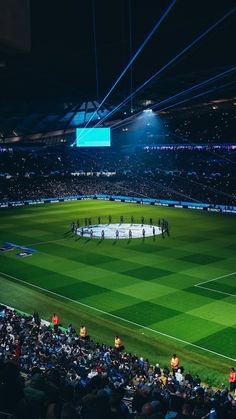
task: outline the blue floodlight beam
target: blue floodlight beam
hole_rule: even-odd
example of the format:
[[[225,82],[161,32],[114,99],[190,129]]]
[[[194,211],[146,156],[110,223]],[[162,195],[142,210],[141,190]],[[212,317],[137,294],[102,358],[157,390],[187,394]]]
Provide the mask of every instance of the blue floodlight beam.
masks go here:
[[[100,108],[114,89],[121,79],[126,72],[132,64],[144,47],[165,18],[168,14],[176,2],[178,0],[172,0],[168,7],[166,9],[163,14],[158,20],[149,34],[145,39],[134,55],[115,82],[104,98],[99,105],[98,110],[100,109]],[[87,122],[84,128],[86,128],[91,121],[94,115],[93,113],[90,118]]]
[[[174,57],[166,64],[141,85],[130,95],[125,99],[111,111],[108,115],[104,117],[104,121],[105,120],[109,117],[115,112],[119,109],[130,100],[131,96],[133,97],[149,83],[180,57],[187,51],[204,37],[217,26],[224,20],[236,11],[236,6],[235,6],[207,29],[186,47]]]
[[[131,1],[133,0],[129,0],[129,44],[130,60],[132,57],[133,48],[132,43],[132,12]],[[130,70],[130,93],[132,93],[133,89],[133,68],[131,63]],[[130,108],[132,113],[133,106],[132,99],[132,98],[131,96]]]
[[[226,83],[223,85],[209,89],[203,92],[202,92],[190,97],[191,98],[184,99],[178,102],[172,104],[166,107],[160,109],[158,112],[161,112],[168,109],[189,101],[205,95],[209,93],[213,92],[220,89],[232,84],[236,83],[236,81],[233,81]],[[115,123],[112,127],[111,125],[111,129],[117,129],[121,127],[122,125],[120,124],[119,126],[115,126]],[[124,123],[124,125],[132,123],[132,121],[128,121],[130,122]]]
[[[97,50],[96,31],[96,19],[95,0],[92,0],[92,7],[93,25],[93,37],[94,47],[95,65],[96,84],[96,90],[97,100],[99,96],[99,74],[98,65]]]
[[[232,84],[236,83],[236,81],[232,81],[227,83],[226,83],[223,85],[209,89],[196,95],[189,97],[191,98],[184,99],[178,102],[176,102],[164,108],[162,108],[156,112],[161,112],[167,109],[174,107],[178,105],[189,101],[198,97],[200,97],[206,94],[220,89],[231,84]],[[125,125],[132,123],[132,121],[124,122],[124,124],[122,120],[122,122],[114,124],[111,127],[111,129],[116,129],[120,128]],[[135,115],[140,115],[140,114],[142,111],[138,114]],[[129,118],[133,118],[133,115],[132,117]]]
[[[168,97],[170,98],[165,99],[154,105],[153,105],[152,109],[154,109],[161,104],[167,103],[173,99],[174,99],[182,95],[184,95],[205,85],[222,78],[226,76],[235,71],[236,71],[236,66],[234,66],[227,70],[214,76],[213,76],[206,80],[195,85],[190,88],[187,89],[180,92],[175,95]]]
[[[161,104],[167,103],[172,100],[173,100],[178,97],[186,94],[193,90],[195,90],[203,86],[226,76],[236,70],[236,65],[235,67],[231,67],[231,68],[210,78],[191,87],[178,93],[177,94],[163,100],[152,106],[151,109],[153,109],[157,107]],[[132,122],[131,119],[135,118],[143,113],[143,111],[141,111],[133,115],[128,117],[123,120],[112,125],[112,127],[114,127],[118,125],[121,125],[126,124],[125,120],[128,123]]]
[[[211,77],[208,79],[178,93],[155,104],[151,107],[151,109],[155,109],[157,107],[161,104],[167,103],[172,100],[173,100],[178,97],[186,94],[203,86],[217,80],[226,76],[235,71],[236,71],[236,66],[235,66],[216,75]],[[123,122],[137,117],[139,115],[144,111],[140,111],[134,115],[128,117],[123,120],[112,125],[112,127],[119,125],[125,123]]]
[[[190,98],[185,99],[181,101],[170,105],[164,108],[162,108],[157,112],[161,112],[165,110],[176,106],[180,104],[185,103],[191,100],[205,95],[212,92],[216,91],[232,84],[236,83],[236,81],[232,81],[227,83],[226,83],[220,86],[214,87],[198,94],[193,96]]]

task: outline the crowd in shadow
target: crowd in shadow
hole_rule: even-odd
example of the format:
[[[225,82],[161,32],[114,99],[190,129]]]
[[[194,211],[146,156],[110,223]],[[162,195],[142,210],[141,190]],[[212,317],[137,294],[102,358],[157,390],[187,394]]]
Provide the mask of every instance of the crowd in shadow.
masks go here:
[[[152,419],[189,418],[234,418],[236,414],[236,399],[233,393],[233,384],[230,391],[225,387],[220,390],[214,390],[201,384],[201,379],[180,367],[174,374],[169,366],[151,365],[147,359],[104,344],[95,342],[89,338],[83,339],[78,336],[71,324],[65,331],[58,327],[53,328],[41,321],[37,312],[32,316],[27,316],[1,305],[0,310],[0,411],[5,413],[2,417],[29,419],[132,419],[148,418]]]

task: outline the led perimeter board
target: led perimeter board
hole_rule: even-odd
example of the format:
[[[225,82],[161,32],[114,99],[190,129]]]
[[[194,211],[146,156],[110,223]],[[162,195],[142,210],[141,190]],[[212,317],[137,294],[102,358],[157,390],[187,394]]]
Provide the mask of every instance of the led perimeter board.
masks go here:
[[[110,147],[111,143],[110,132],[110,128],[76,128],[76,146],[79,147]]]

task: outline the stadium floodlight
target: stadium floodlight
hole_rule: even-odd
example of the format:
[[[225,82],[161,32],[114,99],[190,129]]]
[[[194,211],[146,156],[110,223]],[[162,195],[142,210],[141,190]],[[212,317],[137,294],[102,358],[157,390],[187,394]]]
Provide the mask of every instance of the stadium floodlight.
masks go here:
[[[179,97],[183,96],[206,85],[225,77],[236,71],[236,66],[234,66],[224,71],[201,82],[196,84],[189,88],[181,91],[180,92],[165,99],[157,103],[152,106],[152,110],[157,108],[159,106],[169,102],[173,101]],[[121,126],[123,124],[131,123],[133,119],[139,115],[144,111],[140,111],[134,115],[127,118],[112,125],[112,128],[116,127],[117,125]]]
[[[235,81],[232,81],[216,87],[214,87],[212,88],[204,91],[192,96],[189,98],[184,99],[178,102],[173,103],[168,106],[165,107],[158,110],[157,112],[161,112],[169,109],[187,102],[191,101],[191,100],[199,98],[208,94],[216,91],[229,86],[236,83]],[[120,122],[118,127],[118,123],[110,127],[113,129],[119,129],[122,125]],[[125,123],[125,125],[132,123],[132,121],[127,122],[127,120],[123,123]]]
[[[189,98],[184,99],[178,102],[173,103],[168,106],[165,107],[158,110],[157,112],[161,112],[169,109],[184,103],[188,102],[192,100],[203,96],[209,93],[211,93],[221,89],[228,86],[236,83],[235,81],[232,81],[216,87],[214,87],[212,88],[204,91],[192,96]],[[120,129],[122,126],[123,125],[131,124],[133,122],[133,118],[131,116],[129,121],[127,121],[129,118],[121,122],[116,123],[111,126],[112,131],[113,130],[116,129]]]

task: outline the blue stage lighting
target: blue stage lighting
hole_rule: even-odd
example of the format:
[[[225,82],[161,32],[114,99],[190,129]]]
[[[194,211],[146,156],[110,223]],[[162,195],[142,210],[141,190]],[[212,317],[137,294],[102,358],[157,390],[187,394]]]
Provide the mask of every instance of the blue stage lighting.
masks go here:
[[[171,65],[190,49],[196,44],[200,41],[228,17],[236,11],[236,6],[235,6],[214,23],[207,29],[198,36],[189,44],[162,67],[158,70],[150,77],[129,95],[119,104],[112,110],[111,110],[109,114],[104,117],[103,121],[104,121],[113,114],[124,105],[132,98],[138,94],[142,89],[154,79],[158,76],[166,69]]]
[[[193,86],[165,99],[159,102],[152,107],[152,110],[157,108],[159,106],[172,101],[193,91],[213,82],[214,81],[219,80],[236,71],[236,66],[233,66],[225,71],[217,74],[216,76],[213,76],[204,81]],[[116,123],[112,125],[112,129],[118,125],[120,126],[124,123],[132,123],[132,121],[133,117],[129,117],[124,120],[124,121]],[[139,111],[135,116],[136,119],[139,115],[143,114],[143,111]]]
[[[131,66],[134,61],[140,53],[149,40],[156,31],[162,22],[166,17],[169,13],[176,2],[178,0],[172,0],[165,10],[161,17],[158,20],[150,32],[136,52],[132,58],[126,66],[122,72],[108,92],[103,99],[99,105],[97,109],[97,112],[117,85],[123,76]],[[93,118],[94,114],[92,114],[92,115],[85,125],[85,129],[87,127]]]

